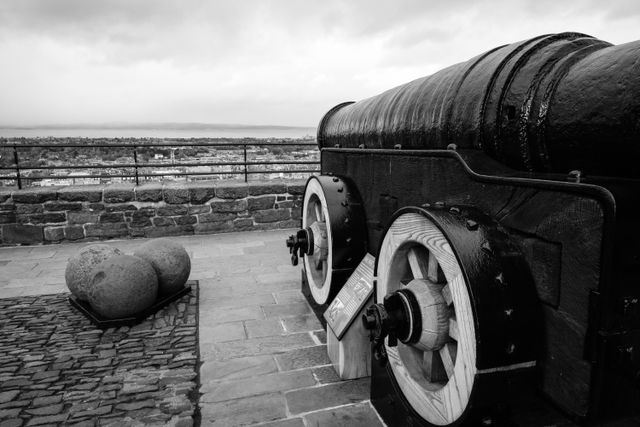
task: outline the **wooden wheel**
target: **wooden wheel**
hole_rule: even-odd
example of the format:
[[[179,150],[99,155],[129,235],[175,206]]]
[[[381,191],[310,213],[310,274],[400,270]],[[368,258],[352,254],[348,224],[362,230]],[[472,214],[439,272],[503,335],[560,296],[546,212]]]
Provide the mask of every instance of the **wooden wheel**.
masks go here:
[[[297,245],[304,260],[304,269],[312,298],[319,306],[328,303],[337,293],[366,253],[366,233],[364,216],[357,192],[345,179],[333,176],[314,176],[308,180],[303,200],[302,213],[302,229],[297,233],[298,238],[288,241],[288,246]]]
[[[331,222],[327,220],[329,216],[327,201],[325,194],[319,181],[312,178],[308,183],[305,193],[302,211],[302,228],[309,228],[314,231],[313,238],[313,247],[310,251],[311,255],[304,256],[304,264],[311,293],[318,304],[326,304],[331,287],[332,271],[331,267],[333,251],[330,249],[332,245]]]
[[[386,296],[393,293],[398,296],[399,302],[406,305],[409,314],[408,327],[402,333],[396,346],[390,346],[389,338],[385,338],[385,347],[390,367],[404,396],[417,413],[432,425],[448,425],[456,422],[463,414],[469,403],[477,371],[476,364],[476,334],[468,287],[461,267],[448,240],[438,227],[425,216],[414,212],[408,212],[397,217],[388,230],[382,243],[378,261],[377,292],[377,302],[382,304]]]

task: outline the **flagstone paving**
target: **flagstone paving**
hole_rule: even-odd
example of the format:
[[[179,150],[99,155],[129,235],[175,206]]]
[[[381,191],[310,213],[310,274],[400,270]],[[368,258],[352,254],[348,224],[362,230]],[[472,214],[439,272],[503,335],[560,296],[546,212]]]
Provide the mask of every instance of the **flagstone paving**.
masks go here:
[[[369,401],[369,379],[340,381],[331,367],[326,354],[326,336],[300,291],[300,269],[291,266],[284,242],[291,230],[171,237],[186,247],[193,263],[190,279],[199,281],[199,314],[200,384],[199,413],[202,426],[262,425],[267,426],[329,426],[334,425],[367,426],[383,425]],[[63,276],[67,259],[89,243],[0,248],[0,298],[62,293],[67,291]],[[102,241],[130,254],[148,239]],[[0,407],[0,426],[3,421]]]

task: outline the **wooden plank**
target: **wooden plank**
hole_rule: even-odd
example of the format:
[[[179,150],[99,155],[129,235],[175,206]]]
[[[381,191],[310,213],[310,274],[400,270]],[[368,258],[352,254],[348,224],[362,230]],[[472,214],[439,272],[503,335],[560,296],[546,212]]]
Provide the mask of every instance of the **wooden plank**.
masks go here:
[[[414,279],[424,279],[428,277],[428,273],[429,269],[428,260],[424,259],[419,252],[415,246],[408,251],[407,256],[411,271]]]

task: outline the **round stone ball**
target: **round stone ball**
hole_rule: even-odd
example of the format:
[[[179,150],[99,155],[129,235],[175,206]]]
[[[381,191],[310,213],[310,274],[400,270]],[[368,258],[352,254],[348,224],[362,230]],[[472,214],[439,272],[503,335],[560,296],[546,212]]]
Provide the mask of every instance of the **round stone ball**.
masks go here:
[[[89,304],[99,314],[108,319],[130,317],[150,307],[155,303],[158,293],[158,282],[156,273],[150,263],[143,259],[129,255],[117,255],[102,262],[93,269],[91,282],[87,292]]]
[[[189,255],[182,245],[171,240],[163,238],[150,240],[142,245],[134,252],[134,256],[137,256],[146,260],[152,265],[158,275],[159,295],[169,295],[178,291],[183,288],[190,274],[191,266]]]
[[[67,264],[65,272],[65,278],[67,286],[73,295],[80,300],[87,301],[87,289],[90,283],[91,277],[91,273],[94,267],[103,261],[113,256],[122,255],[122,252],[118,249],[105,244],[93,244],[83,248],[74,256],[70,258]]]

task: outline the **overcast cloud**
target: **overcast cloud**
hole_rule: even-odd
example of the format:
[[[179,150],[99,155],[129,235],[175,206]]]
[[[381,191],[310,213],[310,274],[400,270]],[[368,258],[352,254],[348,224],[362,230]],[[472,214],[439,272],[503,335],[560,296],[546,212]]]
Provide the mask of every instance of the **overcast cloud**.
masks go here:
[[[634,0],[564,2],[555,0],[443,1],[409,0],[378,1],[366,0],[283,1],[109,0],[8,0],[0,2],[0,125],[19,125],[60,123],[147,122],[199,122],[315,126],[325,111],[341,101],[362,99],[501,45],[546,33],[569,31],[583,32],[616,44],[640,39],[640,1]]]

